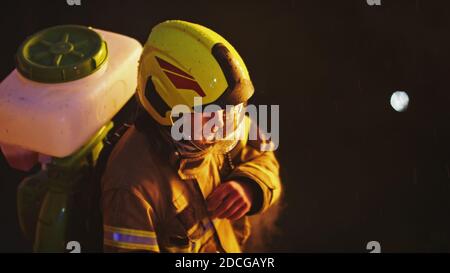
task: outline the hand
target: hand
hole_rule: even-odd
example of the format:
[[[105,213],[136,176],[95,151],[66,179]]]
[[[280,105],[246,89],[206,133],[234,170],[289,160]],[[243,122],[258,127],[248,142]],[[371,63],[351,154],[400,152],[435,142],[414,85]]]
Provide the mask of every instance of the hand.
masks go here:
[[[210,195],[207,199],[207,207],[212,219],[216,218],[226,218],[230,220],[235,220],[239,219],[245,215],[251,208],[253,199],[253,195],[252,188],[247,183],[243,183],[238,181],[229,181],[218,186]]]

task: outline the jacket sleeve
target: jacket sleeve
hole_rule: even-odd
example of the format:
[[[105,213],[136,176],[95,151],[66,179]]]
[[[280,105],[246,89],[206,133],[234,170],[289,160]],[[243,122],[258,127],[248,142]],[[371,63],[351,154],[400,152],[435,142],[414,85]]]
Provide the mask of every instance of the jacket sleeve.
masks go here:
[[[281,181],[279,175],[279,164],[273,151],[261,151],[261,144],[270,145],[270,141],[267,140],[259,129],[255,127],[258,132],[258,136],[256,140],[251,139],[247,141],[237,154],[233,155],[231,160],[234,167],[227,180],[237,180],[252,185],[256,192],[256,199],[248,215],[264,212],[266,210],[279,199],[282,189]]]
[[[139,193],[126,189],[111,189],[103,193],[102,197],[102,201],[104,240],[104,252],[158,252],[160,251],[154,226],[154,220],[153,211],[150,205],[141,197]]]

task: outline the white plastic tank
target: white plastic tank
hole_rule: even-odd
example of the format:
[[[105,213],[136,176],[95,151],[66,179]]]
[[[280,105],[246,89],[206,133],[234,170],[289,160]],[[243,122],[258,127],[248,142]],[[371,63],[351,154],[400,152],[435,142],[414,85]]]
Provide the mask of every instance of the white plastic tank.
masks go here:
[[[30,37],[18,51],[17,68],[0,83],[0,144],[16,146],[39,153],[56,157],[65,157],[75,152],[118,112],[133,95],[136,90],[138,62],[142,49],[141,44],[133,38],[106,31],[78,26],[58,26],[43,31]]]

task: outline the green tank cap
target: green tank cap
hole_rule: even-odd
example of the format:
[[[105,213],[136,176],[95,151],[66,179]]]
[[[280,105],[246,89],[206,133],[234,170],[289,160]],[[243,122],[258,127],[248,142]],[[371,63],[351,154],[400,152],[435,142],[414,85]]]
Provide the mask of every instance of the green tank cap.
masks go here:
[[[77,25],[61,25],[45,29],[31,36],[23,42],[18,51],[16,57],[17,68],[20,73],[27,78],[34,81],[49,83],[58,83],[76,80],[92,74],[104,64],[107,59],[108,54],[107,45],[100,35],[91,28]]]

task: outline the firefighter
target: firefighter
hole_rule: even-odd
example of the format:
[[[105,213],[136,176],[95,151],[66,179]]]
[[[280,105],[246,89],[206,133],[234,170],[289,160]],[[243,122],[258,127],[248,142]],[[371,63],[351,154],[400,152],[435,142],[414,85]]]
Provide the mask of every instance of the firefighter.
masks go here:
[[[102,191],[101,205],[103,214],[104,248],[105,252],[123,252],[138,251],[163,252],[242,252],[250,233],[249,216],[264,212],[278,200],[281,192],[278,162],[273,152],[260,150],[262,143],[270,143],[260,131],[255,139],[248,138],[250,130],[256,126],[245,114],[245,105],[255,91],[244,62],[234,48],[222,37],[208,28],[184,21],[171,20],[159,24],[153,28],[144,49],[139,62],[137,95],[142,111],[135,122],[118,142],[111,154],[101,181]],[[183,126],[185,138],[175,140],[172,125],[189,117],[203,128],[213,119],[218,122],[198,138],[194,127]],[[173,111],[177,105],[183,105],[190,109],[196,109],[196,98],[201,98],[201,107],[214,105],[220,107],[214,111],[204,112],[193,111],[176,116]],[[220,130],[222,137],[216,134]]]

